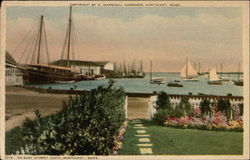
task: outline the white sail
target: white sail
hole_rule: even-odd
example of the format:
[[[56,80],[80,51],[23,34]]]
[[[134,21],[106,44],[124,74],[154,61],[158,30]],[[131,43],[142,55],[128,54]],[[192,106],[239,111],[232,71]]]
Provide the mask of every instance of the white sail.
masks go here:
[[[218,76],[215,68],[212,68],[209,73],[209,80],[212,81],[219,81],[220,80]]]
[[[182,69],[180,75],[181,78],[192,78],[198,75],[194,68],[193,67],[188,60],[186,65],[185,63],[185,65]]]

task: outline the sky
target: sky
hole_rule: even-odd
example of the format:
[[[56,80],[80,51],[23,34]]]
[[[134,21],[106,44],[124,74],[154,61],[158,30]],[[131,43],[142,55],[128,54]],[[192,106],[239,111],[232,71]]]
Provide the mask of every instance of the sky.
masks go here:
[[[242,61],[242,12],[240,8],[234,7],[82,7],[73,7],[72,12],[74,33],[76,41],[74,46],[77,60],[104,61],[112,61],[120,63],[135,61],[139,68],[139,61],[143,62],[144,71],[149,71],[150,61],[152,59],[154,72],[179,72],[185,64],[186,57],[190,60],[193,65],[195,62],[197,67],[200,62],[202,71],[208,71],[208,68],[217,67],[219,71],[221,63],[223,66],[223,71],[238,71],[238,63]],[[23,53],[25,46],[23,39],[35,25],[39,24],[39,17],[44,14],[44,20],[47,37],[48,47],[50,55],[50,60],[56,60],[60,59],[66,32],[69,14],[69,7],[32,7],[15,6],[7,8],[6,26],[6,48],[17,61],[21,57],[25,57]]]

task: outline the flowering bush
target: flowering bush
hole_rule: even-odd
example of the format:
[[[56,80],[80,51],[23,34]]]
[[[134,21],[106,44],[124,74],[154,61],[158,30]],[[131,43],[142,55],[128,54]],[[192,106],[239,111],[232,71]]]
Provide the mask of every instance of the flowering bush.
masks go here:
[[[116,135],[115,137],[114,135],[114,139],[115,145],[113,146],[111,154],[113,155],[117,155],[118,151],[122,148],[122,141],[124,140],[124,136],[126,129],[126,128],[128,124],[127,120],[126,122],[125,120],[124,122],[118,131]]]
[[[158,96],[157,104],[155,108],[156,108],[156,112],[153,118],[156,122],[162,123],[167,126],[182,128],[195,128],[199,129],[220,130],[228,130],[243,131],[243,123],[242,119],[243,111],[243,104],[236,105],[231,103],[228,99],[219,99],[215,101],[211,101],[208,99],[203,99],[200,103],[200,107],[194,108],[189,102],[188,97],[182,97],[179,104],[174,107],[171,107],[168,102],[169,102],[169,98],[165,92],[161,92]]]
[[[173,117],[167,117],[165,122],[164,125],[172,127],[183,128],[195,128],[199,129],[218,130],[228,130],[243,131],[243,121],[240,119],[227,121],[226,117],[220,112],[216,112],[216,113],[212,118],[206,117],[197,117],[187,116],[179,118]]]

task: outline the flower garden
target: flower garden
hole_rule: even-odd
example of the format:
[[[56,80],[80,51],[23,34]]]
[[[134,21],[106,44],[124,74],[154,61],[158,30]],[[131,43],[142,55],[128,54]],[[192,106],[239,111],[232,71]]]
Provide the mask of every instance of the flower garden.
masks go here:
[[[52,155],[116,155],[137,154],[135,134],[131,125],[125,118],[124,107],[124,101],[125,93],[123,89],[112,89],[111,85],[107,88],[98,87],[92,90],[90,94],[71,97],[67,103],[64,103],[64,109],[56,114],[45,117],[41,117],[39,111],[35,112],[36,116],[35,120],[27,119],[22,126],[12,131],[7,138],[11,138],[15,134],[14,141],[18,140],[18,146],[12,150],[8,149],[8,154],[26,154],[37,155],[41,154]],[[219,99],[216,101],[212,101],[205,99],[201,101],[199,107],[194,108],[185,97],[181,99],[180,103],[174,107],[171,104],[168,95],[164,92],[159,92],[155,107],[156,111],[152,121],[145,122],[152,137],[153,149],[156,154],[220,154],[242,154],[243,108],[243,104],[232,104],[228,99]],[[196,137],[191,146],[199,148],[187,150],[179,150],[181,145],[188,146],[191,142],[185,137]],[[219,144],[223,146],[223,151],[212,150]],[[207,146],[210,141],[214,141],[210,150],[207,152]],[[190,128],[184,131],[176,128]],[[234,132],[214,132],[216,131],[236,131]],[[202,130],[214,130],[212,131],[200,131]],[[201,143],[201,138],[205,141]],[[234,141],[229,141],[229,139],[234,139]],[[162,125],[154,123],[157,122]],[[235,144],[237,149],[235,151]]]
[[[239,131],[243,131],[243,118],[242,120],[243,112],[243,104],[235,105],[236,104],[231,104],[229,100],[224,99],[220,99],[214,102],[210,102],[209,100],[205,99],[201,102],[199,107],[193,108],[187,99],[181,99],[181,102],[175,108],[170,105],[168,95],[165,93],[161,92],[158,97],[156,109],[157,110],[154,119],[159,122],[164,124],[165,126],[179,128],[190,128],[210,130],[216,130]]]

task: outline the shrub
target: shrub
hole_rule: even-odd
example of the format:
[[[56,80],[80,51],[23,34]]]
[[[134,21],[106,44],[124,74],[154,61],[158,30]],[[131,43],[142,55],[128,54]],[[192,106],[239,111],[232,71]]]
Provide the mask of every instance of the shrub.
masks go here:
[[[226,116],[227,120],[230,120],[232,112],[231,105],[230,101],[227,99],[228,100],[219,99],[218,103],[218,107],[219,111],[220,111]]]
[[[153,120],[160,124],[165,124],[163,123],[167,120],[165,119],[169,117],[174,117],[175,114],[173,109],[171,108],[167,109],[161,109],[157,110],[155,114],[154,115]]]
[[[124,89],[111,89],[111,85],[107,88],[99,87],[93,90],[89,94],[70,97],[68,104],[64,103],[62,111],[57,114],[45,118],[41,118],[40,113],[36,112],[36,121],[26,120],[22,128],[24,140],[26,145],[26,152],[28,149],[29,154],[61,155],[107,155],[111,153],[111,150],[114,145],[114,136],[125,119],[124,108]]]
[[[162,124],[165,122],[166,118],[173,115],[173,109],[171,105],[169,97],[167,93],[163,91],[161,91],[158,95],[155,108],[156,108],[156,113],[154,114],[153,121],[154,119],[157,123]]]
[[[183,108],[182,105],[178,104],[175,108],[174,111],[174,117],[180,118],[181,117],[185,116],[185,113]]]
[[[176,106],[175,110],[176,116],[178,118],[188,115],[186,116],[193,116],[194,114],[194,109],[189,102],[187,97],[182,97],[180,103]]]
[[[200,106],[201,114],[204,115],[209,115],[211,117],[212,110],[211,109],[210,105],[210,101],[206,99],[205,99],[200,102]]]
[[[167,93],[163,91],[161,91],[158,95],[156,103],[156,110],[161,109],[168,109],[172,108],[171,105],[169,97]]]
[[[239,103],[240,115],[241,116],[243,116],[243,103],[241,103],[240,105]]]

